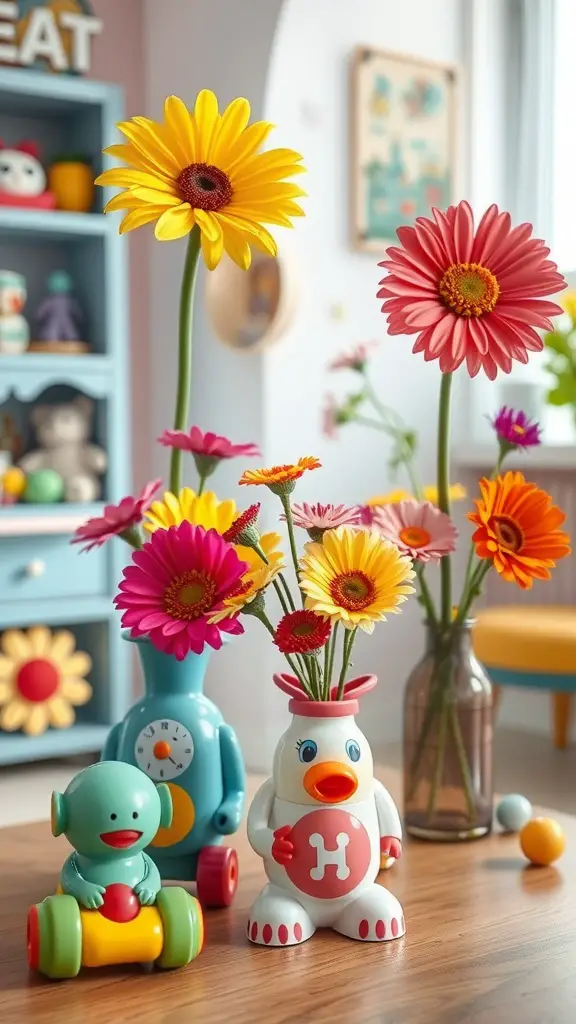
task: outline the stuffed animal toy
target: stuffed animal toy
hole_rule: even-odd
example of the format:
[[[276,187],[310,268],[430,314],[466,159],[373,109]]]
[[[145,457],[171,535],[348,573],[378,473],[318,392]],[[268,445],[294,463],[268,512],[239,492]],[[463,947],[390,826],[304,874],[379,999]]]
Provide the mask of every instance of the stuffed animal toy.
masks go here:
[[[90,502],[98,499],[100,492],[99,478],[107,469],[107,456],[103,449],[96,445],[87,443],[92,430],[94,402],[86,396],[79,395],[70,402],[53,405],[38,405],[33,408],[30,419],[35,429],[40,448],[27,454],[21,459],[20,465],[26,474],[45,469],[53,470],[62,477],[64,484],[64,501],[77,503]]]
[[[6,147],[0,139],[0,204],[40,206],[49,208],[55,206],[54,196],[46,189],[47,177],[39,158],[41,152],[34,142],[22,142],[12,148]]]

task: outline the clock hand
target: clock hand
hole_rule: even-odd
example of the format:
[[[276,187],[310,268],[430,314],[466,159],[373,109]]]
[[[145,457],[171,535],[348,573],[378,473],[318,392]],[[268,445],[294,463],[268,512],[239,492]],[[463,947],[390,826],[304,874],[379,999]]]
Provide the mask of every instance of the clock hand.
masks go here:
[[[170,756],[169,755],[169,759],[172,763],[172,764],[176,765],[176,761]]]

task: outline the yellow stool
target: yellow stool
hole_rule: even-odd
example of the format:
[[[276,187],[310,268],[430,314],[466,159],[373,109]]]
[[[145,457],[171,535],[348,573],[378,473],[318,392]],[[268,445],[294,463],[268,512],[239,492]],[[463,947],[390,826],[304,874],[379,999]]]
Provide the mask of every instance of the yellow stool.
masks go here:
[[[487,669],[494,687],[494,703],[497,708],[502,686],[513,686],[550,690],[553,698],[554,744],[558,749],[565,749],[569,742],[572,701],[576,688],[576,608],[561,606],[505,606],[491,608],[478,612],[473,641],[475,654]]]

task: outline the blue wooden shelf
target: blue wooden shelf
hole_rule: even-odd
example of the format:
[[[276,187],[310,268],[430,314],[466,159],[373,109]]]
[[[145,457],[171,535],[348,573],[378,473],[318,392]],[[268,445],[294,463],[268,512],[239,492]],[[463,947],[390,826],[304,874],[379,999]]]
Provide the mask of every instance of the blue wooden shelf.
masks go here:
[[[130,492],[128,364],[129,343],[127,245],[117,232],[119,215],[104,215],[101,211],[112,190],[97,188],[94,200],[94,212],[84,214],[0,206],[0,266],[22,273],[27,280],[28,302],[23,314],[33,323],[34,312],[46,294],[46,279],[53,270],[66,269],[73,278],[77,299],[85,314],[84,331],[93,353],[72,356],[35,353],[0,357],[0,405],[15,421],[28,451],[37,444],[29,415],[30,404],[69,402],[78,392],[94,399],[94,440],[108,451],[108,468],[102,487],[107,502],[115,502]],[[91,655],[93,697],[87,706],[78,710],[78,724],[70,730],[52,730],[39,737],[0,733],[0,764],[98,751],[111,725],[124,715],[131,701],[131,677],[128,645],[122,641],[113,599],[128,554],[119,542],[85,555],[67,547],[70,534],[82,521],[102,513],[103,501],[85,505],[17,505],[0,507],[0,566],[4,566],[5,584],[0,590],[0,631],[39,623],[73,630],[78,647]],[[115,86],[71,76],[0,67],[0,136],[8,146],[28,137],[37,141],[46,167],[59,153],[85,153],[95,175],[115,162],[101,150],[119,140],[115,126],[124,116],[122,90]],[[45,573],[17,575],[20,561],[26,570],[28,561],[45,562]]]
[[[48,730],[40,736],[29,737],[21,733],[0,733],[0,765],[19,763],[56,758],[100,751],[111,727],[110,725],[92,724],[77,724],[66,730]]]
[[[58,211],[27,209],[2,206],[0,210],[0,234],[3,241],[9,238],[32,236],[35,240],[39,236],[44,239],[55,241],[64,241],[87,237],[105,237],[112,231],[117,230],[117,221],[115,217],[100,213],[89,213],[83,214]]]

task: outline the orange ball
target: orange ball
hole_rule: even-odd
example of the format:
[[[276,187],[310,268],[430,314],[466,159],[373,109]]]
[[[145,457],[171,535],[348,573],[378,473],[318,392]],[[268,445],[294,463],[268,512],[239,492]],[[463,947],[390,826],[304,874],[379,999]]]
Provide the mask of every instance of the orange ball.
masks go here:
[[[549,865],[561,857],[565,850],[566,842],[565,835],[559,823],[553,819],[541,817],[537,817],[530,820],[522,829],[519,836],[521,848],[524,854],[530,862],[536,865],[545,866]]]
[[[26,477],[21,468],[13,466],[7,469],[4,473],[1,479],[1,484],[5,493],[12,497],[20,497],[24,490],[26,485]]]

